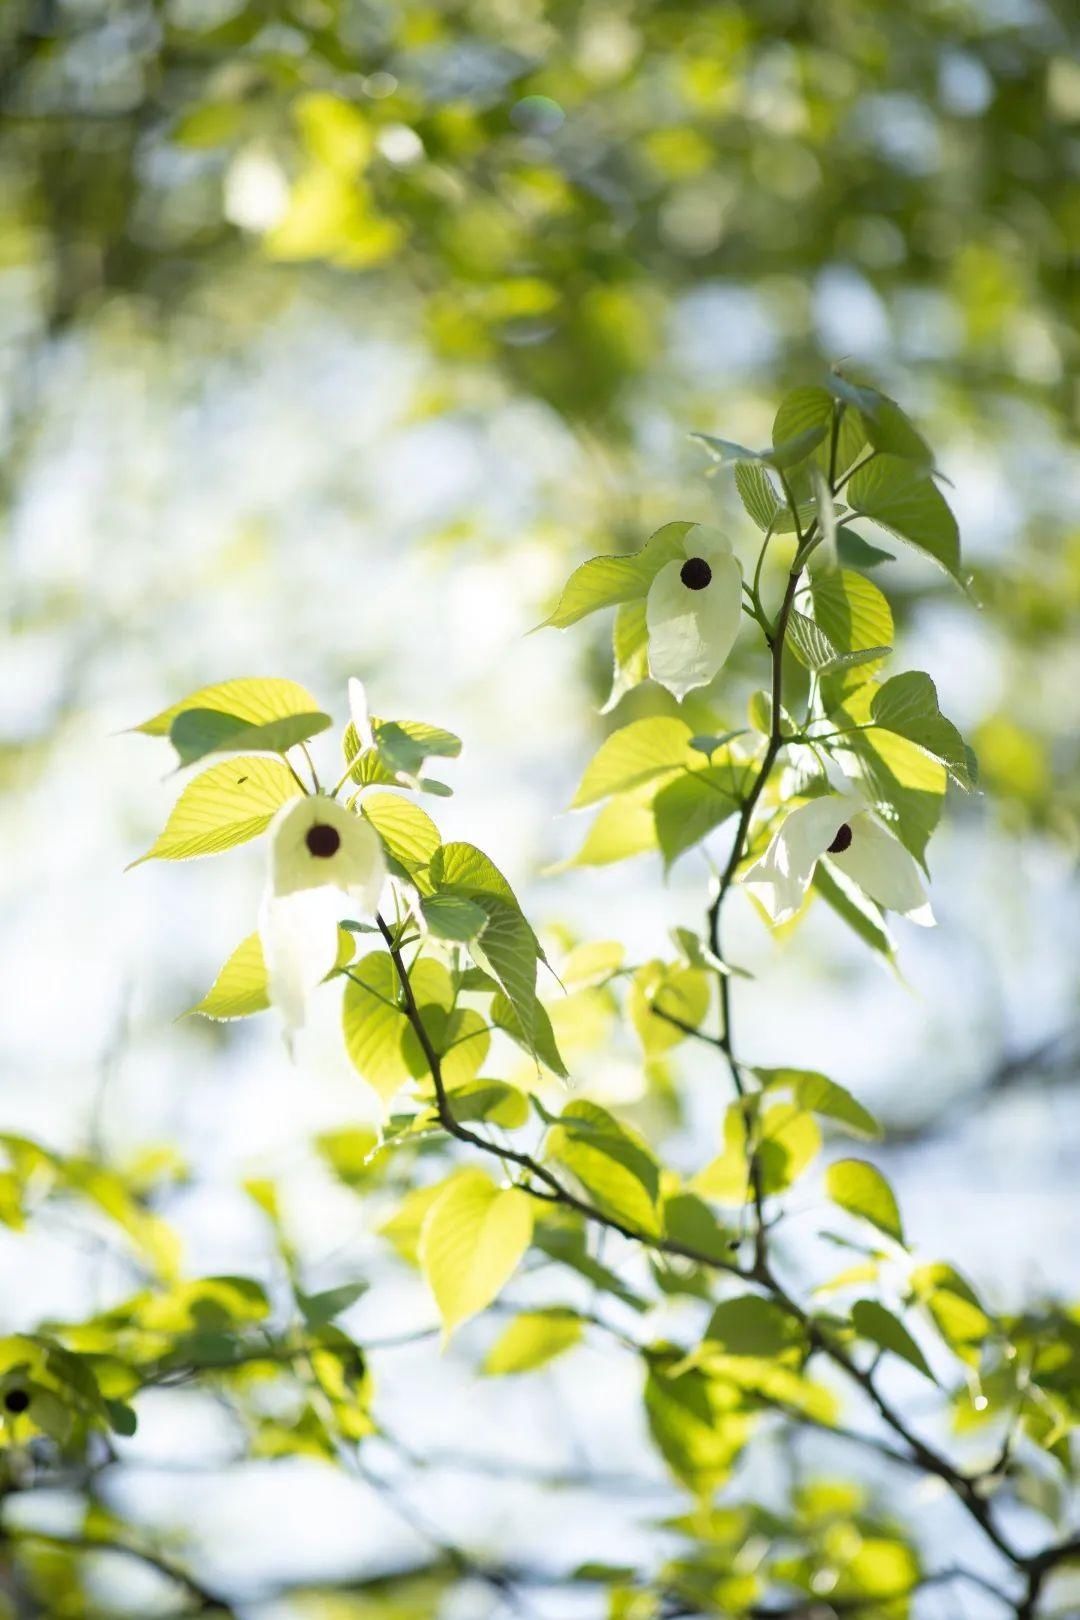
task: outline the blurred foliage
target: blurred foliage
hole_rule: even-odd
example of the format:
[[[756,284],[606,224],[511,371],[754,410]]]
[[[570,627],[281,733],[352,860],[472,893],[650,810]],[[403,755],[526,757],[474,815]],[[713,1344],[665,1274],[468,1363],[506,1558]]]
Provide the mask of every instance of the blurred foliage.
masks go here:
[[[678,429],[715,428],[732,393],[758,406],[775,381],[814,383],[836,355],[837,304],[889,370],[910,375],[949,450],[1021,494],[1006,534],[973,559],[1000,675],[971,731],[984,788],[1011,829],[1078,844],[1080,533],[1068,470],[1080,417],[1080,28],[1072,0],[724,0],[444,1],[8,0],[0,9],[0,479],[10,508],[35,457],[50,363],[72,339],[102,330],[138,366],[157,347],[212,353],[268,328],[303,296],[422,349],[429,362],[421,411],[536,401],[574,432],[590,471],[584,513],[544,531],[545,543],[583,555],[583,531],[603,528],[613,550],[640,546],[649,477]],[[752,1132],[771,1199],[798,1181],[831,1133],[872,1134],[860,1105],[800,1071],[761,1072],[762,1087],[793,1092],[756,1116],[733,1103],[717,1156],[686,1186],[648,1147],[688,1123],[674,1053],[685,1032],[656,1014],[659,996],[697,1030],[712,1004],[701,940],[683,930],[674,960],[624,964],[621,947],[548,942],[568,993],[538,1003],[535,1050],[589,1063],[608,1047],[649,1074],[648,1099],[622,1116],[576,1102],[551,1127],[552,1157],[613,1221],[632,1219],[698,1257],[659,1253],[623,1276],[572,1209],[546,1209],[532,1231],[531,1261],[556,1287],[468,1352],[483,1377],[512,1378],[613,1341],[640,1362],[644,1424],[683,1503],[663,1523],[663,1557],[512,1571],[444,1544],[410,1568],[288,1593],[291,1611],[318,1620],[426,1620],[467,1580],[498,1611],[518,1589],[587,1594],[611,1620],[664,1620],[683,1615],[869,1616],[905,1620],[947,1572],[931,1569],[888,1484],[806,1468],[791,1435],[845,1428],[833,1390],[806,1370],[822,1336],[863,1368],[904,1363],[959,1463],[953,1492],[1035,1524],[1059,1557],[1054,1601],[1072,1613],[1068,1542],[1080,1399],[1080,1329],[1075,1305],[1044,1302],[1001,1316],[946,1262],[910,1263],[898,1229],[849,1227],[800,1330],[716,1282],[708,1264],[744,1235]],[[273,1277],[182,1277],[170,1215],[189,1173],[169,1148],[117,1165],[9,1133],[1,1139],[0,1221],[19,1234],[67,1221],[94,1252],[119,1253],[140,1286],[88,1320],[46,1320],[0,1339],[1,1616],[237,1614],[242,1606],[108,1504],[141,1403],[170,1388],[208,1392],[229,1417],[238,1459],[306,1457],[370,1480],[404,1449],[380,1424],[371,1358],[399,1347],[343,1328],[367,1278],[314,1286],[277,1186],[260,1180],[246,1189],[267,1231]],[[378,1227],[391,1266],[431,1270],[420,1234],[455,1171],[426,1097],[388,1129],[389,1152],[364,1128],[329,1131],[317,1144],[322,1173]],[[517,1046],[509,1081],[486,1080],[457,1046],[456,1115],[499,1142],[526,1125],[531,1058],[510,993],[437,963],[424,1012],[443,1058],[470,1032],[477,1005]],[[716,290],[752,294],[726,318],[760,326],[757,360],[702,378],[676,352]],[[636,783],[593,826],[605,860],[657,842],[673,860],[688,806],[676,803],[669,837]],[[428,1071],[396,1002],[366,1071],[389,1090]],[[248,936],[201,1008],[239,1017],[267,1003]],[[626,694],[642,677],[640,622],[616,624],[619,724],[656,713],[655,695]],[[415,882],[432,854],[420,811],[403,825],[379,825],[397,874]],[[751,1438],[772,1446],[776,1489],[723,1496]],[[387,957],[374,957],[345,1002],[356,1027],[394,988]],[[648,1311],[701,1311],[709,1324],[692,1350],[645,1329]],[[901,625],[941,607],[947,587],[922,577],[890,594]],[[1029,1620],[1051,1577],[1033,1560],[1004,1610]],[[373,746],[363,782],[395,780],[409,732]],[[52,742],[35,732],[0,753],[5,782],[40,760]],[[75,1502],[63,1528],[19,1511],[40,1492]],[[880,951],[892,946],[837,893],[818,892]],[[425,920],[451,930],[480,903],[471,890]],[[118,1596],[133,1564],[157,1578],[152,1598]],[[610,690],[607,650],[588,666],[599,700]],[[839,1218],[868,1218],[837,1176]],[[39,610],[80,621],[88,603],[73,598]]]
[[[276,318],[300,288],[315,289],[345,317],[419,337],[452,386],[443,403],[490,387],[542,400],[582,433],[623,503],[607,501],[607,522],[628,546],[640,540],[637,470],[645,408],[686,423],[686,382],[672,362],[671,320],[716,286],[753,291],[752,321],[763,323],[762,380],[807,380],[837,356],[819,304],[825,294],[861,317],[923,386],[947,428],[1027,467],[1024,546],[981,569],[980,589],[1028,678],[1032,645],[1066,647],[1077,631],[1076,521],[1032,472],[1079,423],[1080,80],[1076,8],[1066,0],[954,0],[715,3],[366,3],[350,0],[8,0],[0,18],[0,320],[10,338],[5,460],[9,490],[33,427],[40,344],[126,306],[138,332],[210,330],[210,345]],[[1013,820],[1077,839],[1075,776],[1075,705],[1053,730],[1038,696],[1026,705],[1014,695],[1024,680],[985,716],[988,781]],[[720,370],[710,406],[732,386]]]

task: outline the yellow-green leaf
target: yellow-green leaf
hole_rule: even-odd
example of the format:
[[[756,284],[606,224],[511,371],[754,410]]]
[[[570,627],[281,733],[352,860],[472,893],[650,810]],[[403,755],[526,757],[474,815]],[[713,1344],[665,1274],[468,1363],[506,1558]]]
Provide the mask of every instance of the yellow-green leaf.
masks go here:
[[[263,725],[272,721],[319,711],[319,704],[309,691],[293,681],[277,678],[241,678],[205,687],[172,705],[133,729],[144,734],[167,736],[176,717],[187,710],[209,710],[232,716],[249,725]]]
[[[516,1188],[499,1188],[482,1169],[467,1169],[454,1176],[428,1210],[421,1231],[419,1250],[421,1268],[436,1300],[446,1338],[462,1323],[486,1308],[507,1283],[530,1244],[533,1226],[533,1207],[528,1194]]]
[[[361,815],[372,824],[379,836],[387,854],[409,872],[414,873],[427,866],[441,842],[439,831],[430,816],[412,801],[397,793],[378,792],[366,794],[360,802]]]
[[[209,991],[191,1011],[216,1020],[225,1020],[248,1016],[266,1009],[269,1005],[266,969],[260,935],[255,931],[241,942],[226,961]]]
[[[582,1320],[571,1309],[555,1308],[522,1313],[511,1322],[491,1348],[483,1364],[483,1372],[489,1376],[504,1376],[530,1372],[548,1363],[578,1344],[582,1337]]]
[[[829,1197],[848,1213],[866,1220],[899,1243],[904,1243],[901,1219],[895,1197],[889,1184],[879,1170],[867,1161],[850,1159],[838,1161],[829,1166],[826,1175],[826,1185]]]
[[[242,756],[213,766],[190,782],[180,795],[161,834],[148,852],[132,865],[154,858],[180,860],[220,852],[258,836],[266,829],[279,807],[301,791],[291,771],[283,762],[266,756]]]

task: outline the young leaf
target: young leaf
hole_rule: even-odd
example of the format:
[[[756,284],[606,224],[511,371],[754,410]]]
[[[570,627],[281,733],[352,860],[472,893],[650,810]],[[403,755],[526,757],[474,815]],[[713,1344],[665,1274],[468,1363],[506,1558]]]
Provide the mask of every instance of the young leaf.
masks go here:
[[[598,813],[577,853],[550,869],[556,871],[579,867],[607,865],[657,849],[657,832],[653,809],[657,788],[656,778],[637,788],[613,797]]]
[[[933,1382],[934,1377],[921,1349],[901,1321],[879,1302],[868,1299],[859,1299],[852,1307],[852,1323],[857,1334],[884,1349],[899,1356]]]
[[[184,709],[172,722],[169,735],[178,755],[180,766],[187,766],[213,753],[267,752],[280,754],[329,728],[332,723],[330,715],[319,712],[301,713],[253,725],[236,716],[211,709]]]
[[[488,920],[487,913],[481,905],[458,894],[444,893],[421,899],[421,910],[428,927],[432,934],[439,938],[465,943],[476,938],[484,928]]]
[[[620,604],[615,613],[613,628],[613,679],[611,691],[601,713],[610,713],[626,693],[648,677],[648,639],[645,600],[638,599]]]
[[[837,540],[837,554],[841,565],[850,569],[868,569],[896,560],[893,554],[877,546],[872,545],[846,525],[838,527]]]
[[[387,792],[372,792],[363,796],[359,803],[360,813],[376,829],[387,855],[411,875],[419,874],[430,862],[441,842],[438,828],[424,810],[402,794]]]
[[[799,1321],[772,1300],[757,1294],[744,1294],[722,1301],[714,1310],[704,1336],[727,1355],[778,1358],[805,1348],[805,1333]]]
[[[418,1249],[421,1268],[435,1299],[444,1327],[444,1343],[457,1326],[485,1309],[509,1280],[529,1246],[533,1228],[533,1205],[529,1195],[517,1188],[498,1188],[484,1171],[473,1167],[456,1173],[432,1203],[424,1218]]]
[[[603,608],[645,596],[654,577],[665,563],[683,555],[683,540],[694,524],[687,522],[674,522],[664,526],[652,535],[641,550],[630,555],[596,557],[582,564],[570,577],[553,612],[539,627],[566,628],[586,616]]]
[[[266,829],[279,807],[301,791],[291,771],[283,762],[263,756],[247,756],[220,762],[186,785],[155,844],[132,866],[153,858],[179,860],[220,852],[258,836]]]
[[[248,1016],[266,1009],[270,1006],[265,964],[260,936],[255,931],[240,943],[222,967],[210,990],[190,1011],[217,1020],[225,1020]]]
[[[586,770],[571,805],[573,809],[583,808],[617,793],[627,791],[659,776],[669,775],[693,763],[693,752],[690,747],[691,727],[683,719],[667,716],[655,716],[637,720],[607,736]]]
[[[242,724],[257,726],[296,715],[312,714],[320,710],[317,701],[306,689],[292,681],[275,678],[243,678],[205,687],[169,707],[133,729],[146,735],[168,736],[176,717],[188,710],[214,711],[233,718]]]
[[[928,674],[912,671],[892,677],[875,692],[870,707],[870,718],[879,726],[909,740],[939,760],[962,787],[970,789],[974,785],[970,773],[968,752],[957,728],[941,714],[935,684]]]
[[[928,468],[933,464],[933,455],[927,443],[901,408],[892,400],[878,390],[868,385],[856,385],[836,372],[829,376],[827,385],[835,396],[859,412],[868,442],[875,450],[891,454]]]
[[[653,803],[657,839],[667,866],[671,865],[678,856],[695,845],[740,808],[739,792],[748,767],[734,763],[713,764],[702,770],[686,771],[661,787]]]
[[[398,1003],[399,987],[395,965],[388,952],[376,952],[363,957],[349,972],[342,1003],[343,1034],[349,1057],[360,1074],[373,1087],[384,1102],[388,1102],[403,1083],[410,1078],[410,1070],[402,1048],[408,1022]]]
[[[781,504],[765,467],[759,463],[740,461],[735,468],[734,480],[737,492],[747,513],[759,529],[764,533],[774,526]]]
[[[873,1116],[842,1086],[818,1072],[787,1068],[759,1068],[754,1071],[766,1090],[790,1090],[794,1100],[802,1109],[843,1125],[852,1133],[870,1138],[881,1138],[881,1128]]]
[[[568,1168],[601,1210],[643,1232],[658,1235],[660,1228],[656,1207],[659,1190],[659,1166],[642,1139],[598,1105],[582,1100],[568,1105],[549,1135],[547,1158]]]
[[[904,1242],[902,1225],[896,1199],[888,1182],[875,1166],[866,1161],[851,1159],[837,1161],[830,1165],[826,1173],[826,1186],[829,1197],[848,1213],[866,1220],[902,1246]]]
[[[489,1351],[481,1370],[488,1376],[518,1375],[538,1369],[576,1346],[582,1339],[583,1327],[580,1317],[573,1311],[558,1306],[523,1313],[513,1319]]]
[[[893,616],[885,595],[870,581],[848,569],[821,571],[810,580],[815,622],[841,654],[859,653],[890,647],[894,638]]]
[[[879,646],[844,652],[835,647],[820,625],[794,609],[789,616],[787,639],[792,651],[804,667],[819,673],[827,674],[871,663],[877,664],[891,652],[891,646]]]

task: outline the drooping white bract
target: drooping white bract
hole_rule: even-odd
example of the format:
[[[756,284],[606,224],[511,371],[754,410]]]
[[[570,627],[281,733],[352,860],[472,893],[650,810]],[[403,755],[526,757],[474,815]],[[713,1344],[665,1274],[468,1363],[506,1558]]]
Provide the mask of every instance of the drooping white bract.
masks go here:
[[[350,717],[357,734],[361,749],[371,749],[374,745],[374,737],[368,705],[365,686],[357,677],[350,677],[347,684]]]
[[[381,841],[372,826],[332,798],[319,794],[292,801],[280,810],[270,826],[270,874],[260,916],[260,931],[271,1002],[279,1009],[289,1033],[305,1024],[307,999],[336,964],[338,943],[338,923],[342,895],[348,896],[363,916],[374,914],[387,872]]]
[[[753,890],[774,923],[788,921],[800,908],[820,858],[826,856],[877,904],[925,927],[935,922],[916,861],[898,840],[875,820],[863,799],[854,793],[838,793],[811,800],[789,812],[763,855],[740,879]]]
[[[665,563],[652,581],[645,604],[650,675],[681,700],[688,691],[707,684],[724,664],[738,633],[741,610],[742,571],[729,542],[718,530],[696,524],[684,538],[685,556]]]

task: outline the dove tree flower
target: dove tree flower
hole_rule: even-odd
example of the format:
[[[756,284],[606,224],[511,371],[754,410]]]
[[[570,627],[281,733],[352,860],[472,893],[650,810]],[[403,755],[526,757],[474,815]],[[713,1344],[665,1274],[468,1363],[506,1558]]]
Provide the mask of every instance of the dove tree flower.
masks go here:
[[[649,675],[681,700],[690,691],[711,681],[727,660],[739,630],[743,594],[742,569],[725,534],[707,525],[681,521],[662,525],[639,551],[628,555],[595,557],[582,564],[569,579],[546,625],[562,629],[601,609],[617,606],[614,628],[615,682],[609,708],[628,689]]]
[[[864,799],[853,793],[838,793],[810,800],[789,812],[761,858],[742,875],[742,884],[753,890],[772,921],[779,924],[793,917],[801,906],[820,860],[827,858],[882,908],[895,912],[922,926],[933,926],[934,919],[916,861],[903,845],[873,817]]]
[[[682,556],[663,564],[651,583],[646,600],[646,623],[648,642],[648,665],[651,676],[681,700],[690,690],[706,685],[722,669],[739,631],[742,597],[742,570],[727,538],[721,532],[695,524],[685,539]]]
[[[382,845],[373,827],[336,800],[320,793],[293,801],[281,809],[270,826],[270,869],[259,925],[271,1002],[278,1008],[290,1033],[305,1024],[308,997],[335,966],[338,946],[338,921],[342,896],[347,896],[363,916],[373,916],[387,872]]]

